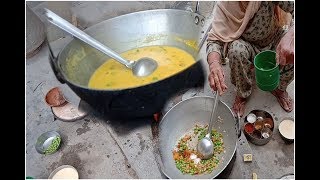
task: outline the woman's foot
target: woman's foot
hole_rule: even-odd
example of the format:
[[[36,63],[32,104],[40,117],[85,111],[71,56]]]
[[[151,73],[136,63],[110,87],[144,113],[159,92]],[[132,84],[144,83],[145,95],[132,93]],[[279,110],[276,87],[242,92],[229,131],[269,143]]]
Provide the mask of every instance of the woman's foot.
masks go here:
[[[278,89],[275,90],[271,92],[277,99],[281,107],[287,112],[291,112],[293,109],[293,104],[292,100],[293,101],[291,97],[289,96],[287,91],[282,91]]]
[[[235,114],[236,116],[239,112],[239,116],[242,117],[244,113],[245,109],[245,105],[247,101],[247,99],[245,98],[243,98],[237,95],[234,102],[233,107],[232,106],[233,111]]]

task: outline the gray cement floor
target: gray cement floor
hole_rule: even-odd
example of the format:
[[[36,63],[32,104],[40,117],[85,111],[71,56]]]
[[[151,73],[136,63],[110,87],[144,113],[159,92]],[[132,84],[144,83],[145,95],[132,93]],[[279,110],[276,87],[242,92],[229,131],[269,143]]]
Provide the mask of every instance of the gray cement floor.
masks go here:
[[[46,179],[53,170],[59,166],[64,164],[68,164],[77,168],[79,172],[80,178],[96,179],[99,178],[165,178],[158,168],[153,151],[151,127],[152,119],[143,119],[135,121],[127,121],[112,123],[96,114],[90,114],[84,119],[74,122],[63,122],[58,120],[54,121],[54,117],[49,107],[45,103],[44,98],[48,90],[56,86],[61,87],[69,100],[73,103],[78,103],[79,99],[67,86],[59,83],[55,78],[48,61],[48,52],[47,47],[43,47],[39,53],[33,57],[26,60],[26,109],[26,175],[38,178],[42,178]],[[294,144],[286,145],[280,137],[276,128],[271,142],[263,146],[257,146],[247,142],[243,135],[237,149],[236,160],[229,177],[238,179],[247,178],[252,178],[252,173],[255,172],[259,178],[279,178],[284,175],[294,172]],[[254,109],[262,109],[271,113],[275,119],[275,123],[276,127],[282,118],[287,117],[294,117],[294,111],[287,113],[280,107],[275,97],[268,93],[255,88],[246,109],[246,113]],[[57,153],[45,156],[37,153],[34,146],[37,138],[40,134],[50,130],[56,130],[61,134],[63,143],[60,149]],[[167,111],[172,105],[181,100],[191,96],[196,96],[206,95],[213,96],[207,82],[203,89],[192,89],[169,101],[164,111]],[[235,93],[228,77],[230,72],[228,65],[224,67],[227,77],[228,92],[221,98],[231,108]],[[54,41],[52,45],[55,52],[58,52],[69,39],[65,38]],[[242,155],[246,153],[253,153],[253,162],[244,164]],[[293,98],[294,94],[294,81],[288,88],[289,93]],[[201,51],[201,56],[205,58],[205,47]],[[203,62],[205,66],[207,71],[206,62]]]

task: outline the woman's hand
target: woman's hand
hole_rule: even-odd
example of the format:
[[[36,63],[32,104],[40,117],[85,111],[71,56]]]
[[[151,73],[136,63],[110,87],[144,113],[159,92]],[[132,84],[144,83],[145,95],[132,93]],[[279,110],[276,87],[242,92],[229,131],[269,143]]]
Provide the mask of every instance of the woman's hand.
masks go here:
[[[282,66],[289,64],[293,64],[294,62],[294,27],[291,27],[288,31],[282,38],[279,43],[276,50],[277,55],[276,59],[278,64],[279,63],[281,67]]]
[[[208,78],[210,86],[214,91],[218,91],[221,96],[227,89],[227,87],[225,83],[224,72],[221,66],[220,61],[220,55],[216,52],[212,52],[207,56],[208,60],[209,68],[210,72]]]

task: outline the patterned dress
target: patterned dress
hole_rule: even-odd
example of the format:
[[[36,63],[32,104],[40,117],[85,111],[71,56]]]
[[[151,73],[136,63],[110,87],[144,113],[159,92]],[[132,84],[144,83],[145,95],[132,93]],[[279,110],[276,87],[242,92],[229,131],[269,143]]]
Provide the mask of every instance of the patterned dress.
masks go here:
[[[249,22],[246,29],[239,39],[229,43],[227,47],[226,56],[223,52],[223,42],[207,40],[207,54],[215,51],[220,54],[222,58],[227,57],[229,60],[229,65],[231,69],[231,83],[236,86],[238,95],[243,98],[247,98],[251,94],[254,81],[253,60],[256,54],[265,50],[275,50],[280,40],[286,32],[276,24],[276,20],[275,9],[276,5],[286,12],[293,14],[294,10],[294,1],[281,1],[277,2],[273,1],[262,1],[259,9],[253,18]],[[294,78],[294,69],[293,65],[286,65],[280,72],[280,83],[278,88],[284,91]]]

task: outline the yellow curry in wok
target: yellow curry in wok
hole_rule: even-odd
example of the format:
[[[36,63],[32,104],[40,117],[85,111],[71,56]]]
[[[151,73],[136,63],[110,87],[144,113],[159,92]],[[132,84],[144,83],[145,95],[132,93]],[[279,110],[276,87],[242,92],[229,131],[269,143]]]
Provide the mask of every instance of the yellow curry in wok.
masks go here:
[[[190,54],[183,50],[175,47],[169,46],[149,46],[130,50],[121,54],[122,57],[129,60],[137,60],[143,57],[148,57],[153,59],[158,62],[158,67],[151,75],[144,77],[137,77],[132,74],[132,71],[113,59],[109,59],[96,70],[91,77],[88,85],[90,88],[101,89],[120,89],[127,88],[136,87],[148,84],[152,82],[158,81],[166,78],[176,73],[185,69],[195,63],[194,58]]]

